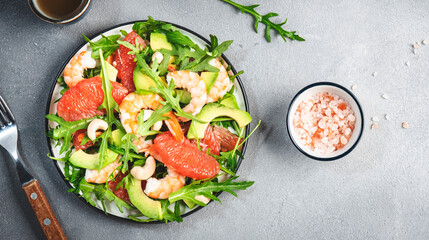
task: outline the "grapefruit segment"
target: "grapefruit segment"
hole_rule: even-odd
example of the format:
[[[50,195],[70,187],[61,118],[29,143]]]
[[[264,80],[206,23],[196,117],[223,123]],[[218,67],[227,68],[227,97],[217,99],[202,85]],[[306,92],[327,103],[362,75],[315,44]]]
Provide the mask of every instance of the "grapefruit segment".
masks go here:
[[[134,62],[135,55],[128,54],[128,52],[132,50],[122,45],[120,45],[115,55],[116,68],[118,71],[117,77],[120,79],[123,86],[127,88],[129,92],[133,92],[136,90],[133,79],[133,73],[136,66],[136,62]],[[126,35],[123,41],[130,43],[135,46],[136,44],[136,38],[138,42],[145,49],[145,44],[143,40],[134,30]]]
[[[215,176],[219,171],[220,167],[217,161],[211,156],[199,150],[197,146],[185,138],[181,141],[177,141],[169,131],[164,133],[160,134],[155,138],[154,143],[151,149],[151,154],[157,159],[163,162],[167,167],[172,169],[184,176],[197,180],[211,178]]]
[[[75,121],[86,118],[90,118],[99,115],[104,115],[106,110],[96,110],[102,103],[104,99],[104,93],[102,89],[102,79],[98,76],[81,81],[76,86],[69,89],[64,93],[57,106],[57,114],[66,121]],[[128,93],[127,89],[119,83],[115,82],[111,82],[112,86],[112,94],[115,101],[116,101],[119,105]]]

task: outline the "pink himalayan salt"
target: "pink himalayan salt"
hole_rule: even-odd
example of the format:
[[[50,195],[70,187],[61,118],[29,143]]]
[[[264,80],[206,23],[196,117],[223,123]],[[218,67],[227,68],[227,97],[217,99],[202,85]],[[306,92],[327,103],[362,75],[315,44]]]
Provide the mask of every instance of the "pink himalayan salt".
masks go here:
[[[293,118],[293,124],[301,142],[311,150],[319,153],[326,154],[341,149],[348,143],[353,131],[356,119],[353,112],[347,102],[336,95],[326,92],[320,92],[313,96],[309,99],[302,101],[298,106]]]

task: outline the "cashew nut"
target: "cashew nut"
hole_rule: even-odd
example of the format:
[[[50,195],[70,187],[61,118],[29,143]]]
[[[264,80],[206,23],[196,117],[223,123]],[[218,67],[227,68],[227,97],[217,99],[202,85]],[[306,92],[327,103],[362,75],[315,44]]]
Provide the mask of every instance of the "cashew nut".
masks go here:
[[[154,174],[156,166],[156,163],[153,157],[151,156],[146,159],[146,162],[144,166],[136,166],[132,168],[130,172],[133,177],[139,180],[146,180],[148,179]]]
[[[164,121],[160,121],[156,122],[152,127],[152,130],[157,131],[158,131],[162,128],[163,122]]]
[[[106,121],[99,119],[94,119],[88,126],[87,130],[87,134],[89,138],[93,141],[97,136],[96,134],[97,130],[105,130],[108,128],[108,124]]]
[[[143,121],[147,121],[150,117],[154,111],[149,109],[145,109],[143,110],[144,112]]]
[[[204,204],[208,204],[209,203],[211,199],[205,196],[201,195],[198,195],[194,197],[195,199],[204,203]]]
[[[152,56],[152,61],[155,62],[155,59],[157,63],[160,64],[161,64],[161,63],[163,59],[163,54],[159,52],[155,52]]]

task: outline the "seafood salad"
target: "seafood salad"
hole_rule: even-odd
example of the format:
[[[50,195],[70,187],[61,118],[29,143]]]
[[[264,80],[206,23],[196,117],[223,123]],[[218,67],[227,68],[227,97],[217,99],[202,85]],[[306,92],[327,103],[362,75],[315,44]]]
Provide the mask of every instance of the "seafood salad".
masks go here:
[[[236,172],[243,145],[257,127],[250,133],[246,132],[246,128],[252,120],[250,114],[239,107],[234,91],[235,76],[229,65],[220,57],[233,41],[218,42],[217,36],[211,36],[211,42],[203,48],[173,25],[150,18],[146,21],[134,23],[131,31],[120,30],[120,34],[103,35],[95,42],[82,35],[88,44],[69,61],[57,83],[60,98],[55,101],[54,109],[47,117],[50,126],[47,134],[58,151],[52,158],[63,165],[64,177],[73,186],[69,191],[78,194],[90,204],[110,213],[110,206],[116,206],[119,211],[132,220],[143,222],[156,221],[182,221],[182,215],[200,206],[206,206],[211,200],[220,201],[216,195],[223,190],[236,196],[235,190],[244,190],[252,185],[253,181],[237,181]]]

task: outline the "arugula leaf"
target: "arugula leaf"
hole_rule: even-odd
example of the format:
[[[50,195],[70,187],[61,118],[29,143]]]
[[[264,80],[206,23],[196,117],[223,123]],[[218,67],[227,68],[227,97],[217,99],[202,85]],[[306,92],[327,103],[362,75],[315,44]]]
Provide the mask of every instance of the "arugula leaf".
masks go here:
[[[221,202],[212,192],[217,192],[224,191],[236,196],[238,195],[233,190],[243,190],[253,185],[254,181],[233,182],[231,181],[237,178],[237,175],[221,183],[210,180],[204,182],[200,180],[201,181],[196,181],[190,184],[183,187],[177,191],[170,194],[168,199],[170,203],[172,203],[181,200],[187,200],[201,206],[205,206],[208,205],[204,203],[195,199],[195,196],[202,195],[216,201]]]
[[[286,38],[289,38],[290,40],[305,41],[305,39],[296,34],[295,35],[296,31],[292,31],[290,32],[285,30],[282,26],[286,24],[287,18],[284,22],[277,24],[273,23],[269,18],[277,16],[279,14],[271,12],[267,14],[262,15],[255,11],[255,8],[260,5],[252,5],[246,6],[238,4],[231,0],[221,0],[232,5],[237,8],[243,13],[245,12],[252,15],[255,19],[255,31],[258,32],[258,26],[260,22],[266,25],[265,37],[268,42],[271,42],[271,30],[278,32],[278,33],[286,43]]]
[[[109,56],[115,51],[119,48],[119,44],[116,41],[120,38],[120,34],[108,36],[107,37],[102,34],[101,33],[102,38],[96,42],[93,42],[83,34],[82,35],[85,40],[85,41],[89,43],[92,50],[91,57],[94,59],[99,59],[101,55],[103,55],[104,60],[105,59]],[[99,54],[101,53],[97,50],[103,50],[104,54]]]
[[[95,203],[92,198],[91,193],[94,193],[97,199],[101,201],[103,208],[104,211],[107,215],[105,204],[105,200],[114,201],[118,209],[121,213],[123,212],[123,208],[129,209],[133,209],[133,207],[121,199],[115,196],[113,192],[108,189],[107,190],[107,185],[96,185],[88,183],[85,179],[82,179],[79,184],[79,189],[82,193],[81,197],[85,198],[87,202],[94,206],[95,206]]]
[[[115,118],[114,113],[115,109],[119,113],[119,107],[112,95],[112,87],[111,83],[108,78],[107,70],[105,66],[105,60],[100,58],[101,66],[102,84],[102,88],[104,93],[104,97],[103,102],[98,108],[98,110],[105,109],[106,111],[106,120],[108,124],[108,128],[100,135],[101,140],[102,139],[99,150],[100,155],[99,160],[99,171],[100,171],[105,158],[107,154],[108,145],[108,141],[112,136],[112,125],[114,124],[118,126],[123,126],[120,124],[118,124],[118,120]],[[98,49],[100,56],[103,55],[102,49]]]
[[[50,114],[45,116],[48,120],[56,122],[59,124],[59,127],[55,129],[50,130],[47,134],[53,139],[56,140],[63,138],[63,143],[60,150],[60,154],[64,153],[65,152],[70,148],[70,144],[72,136],[72,134],[78,130],[82,129],[86,129],[91,121],[97,118],[98,117],[94,117],[87,119],[82,119],[77,121],[69,122],[66,121],[62,118],[58,116]]]
[[[149,129],[157,122],[169,119],[169,117],[163,115],[166,113],[171,111],[172,109],[170,105],[171,104],[167,104],[162,107],[162,108],[154,110],[154,111],[147,121],[144,121],[144,111],[140,112],[137,118],[138,122],[138,128],[137,133],[142,136],[154,135],[160,133],[159,131],[154,131]]]
[[[165,86],[163,82],[160,81],[159,77],[159,73],[156,68],[158,67],[157,62],[153,62],[153,66],[151,69],[145,61],[141,53],[136,53],[137,64],[141,67],[141,71],[147,75],[152,79],[153,79],[156,85],[156,88],[151,87],[150,90],[158,94],[166,100],[176,112],[176,115],[179,116],[191,119],[200,122],[202,121],[198,119],[191,114],[186,112],[181,108],[180,103],[180,93],[175,97],[173,96],[175,87],[173,79],[170,83],[168,87]]]
[[[246,138],[240,143],[240,139],[242,138],[242,134],[244,134],[244,129],[237,128],[239,136],[239,137],[233,150],[226,152],[222,152],[221,151],[220,156],[212,155],[221,165],[225,164],[226,168],[234,172],[236,171],[237,167],[237,157],[239,157],[244,158],[244,157],[238,149],[242,146],[247,139],[253,134],[260,125],[261,121],[262,120],[260,120],[253,130],[252,130]],[[236,124],[234,120],[233,123],[235,123]]]
[[[101,69],[101,67],[94,67],[96,68],[86,69],[84,71],[83,77],[86,78],[91,78],[95,76],[100,75]]]
[[[128,42],[119,40],[116,42],[121,45],[122,45],[131,50],[131,51],[128,52],[128,54],[135,54],[141,52],[143,49],[144,48],[142,44],[139,44],[137,37],[135,41],[135,46],[132,44]]]
[[[165,221],[166,224],[169,221],[173,222],[171,221],[183,222],[183,220],[180,215],[181,215],[180,206],[180,202],[176,202],[174,210],[174,212],[169,209],[170,202],[167,200],[160,200],[161,204],[161,208],[163,219],[161,219]]]
[[[127,35],[129,34],[125,31],[123,30],[120,30],[121,34],[125,37]]]
[[[47,155],[50,159],[58,161],[66,162],[68,161],[72,150],[68,150],[70,151],[66,152],[65,156],[62,158],[56,158],[49,155],[49,152]]]
[[[123,172],[124,174],[127,170],[128,172],[128,162],[133,160],[130,150],[132,150],[137,153],[138,152],[138,148],[137,147],[133,142],[133,140],[137,141],[139,139],[133,134],[127,133],[122,137],[120,146],[118,146],[124,150],[124,152],[119,161],[123,163],[121,167],[122,174]]]
[[[202,51],[200,47],[195,43],[187,36],[186,36],[179,31],[177,30],[178,31],[167,32],[165,33],[168,40],[168,42],[169,42],[173,44],[177,44],[183,46],[187,46],[196,50],[197,51]]]
[[[144,37],[145,34],[150,34],[150,33],[160,29],[165,30],[174,30],[178,29],[171,24],[168,24],[158,20],[154,20],[150,15],[148,20],[143,22],[138,22],[134,23],[132,30],[137,31],[137,34],[143,37]]]
[[[237,74],[230,76],[229,77],[232,82],[234,82],[235,78],[240,75],[244,73],[244,71],[242,70],[237,73]]]
[[[122,155],[126,154],[125,153],[124,149],[118,148],[117,147],[113,145],[110,145],[108,146],[109,150],[110,150]],[[130,156],[131,157],[135,159],[146,159],[146,158],[138,154],[130,152],[129,154]]]

